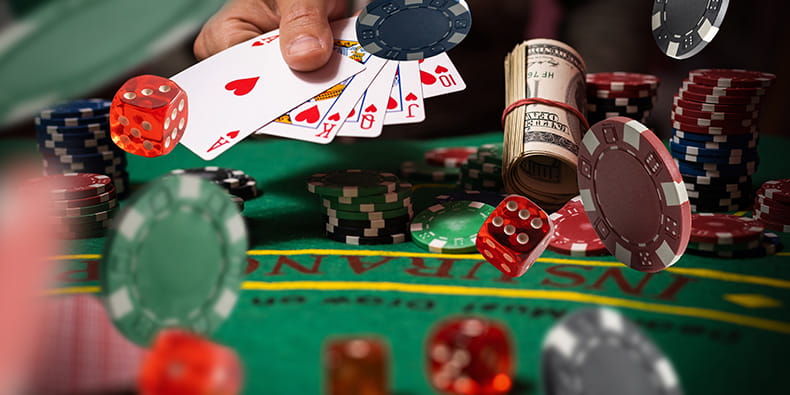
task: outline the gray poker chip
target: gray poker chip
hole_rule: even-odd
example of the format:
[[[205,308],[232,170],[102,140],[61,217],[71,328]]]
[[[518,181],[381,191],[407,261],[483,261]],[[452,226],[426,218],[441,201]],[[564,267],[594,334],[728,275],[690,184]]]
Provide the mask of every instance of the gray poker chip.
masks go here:
[[[654,0],[651,21],[654,39],[661,51],[672,58],[681,59],[689,58],[700,52],[717,34],[727,11],[729,0]]]

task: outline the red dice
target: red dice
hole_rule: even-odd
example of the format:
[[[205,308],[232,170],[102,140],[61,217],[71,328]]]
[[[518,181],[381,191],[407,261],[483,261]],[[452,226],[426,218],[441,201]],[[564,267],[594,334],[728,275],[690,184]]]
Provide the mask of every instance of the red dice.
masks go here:
[[[509,334],[500,325],[485,319],[473,317],[462,317],[446,321],[437,326],[427,343],[428,377],[433,387],[442,392],[451,394],[498,395],[508,393],[512,386],[512,348]]]
[[[151,75],[141,75],[128,80],[117,92],[112,102],[110,114],[111,134],[113,142],[127,152],[146,157],[155,157],[168,154],[180,140],[186,128],[188,117],[188,105],[187,94],[174,82],[168,79]]]
[[[552,222],[545,211],[525,197],[517,195],[510,195],[500,203],[484,223],[479,232],[476,241],[476,247],[486,260],[508,276],[515,277],[523,275],[546,249],[554,231]]]
[[[139,382],[140,395],[191,395],[196,394],[231,395],[240,393],[242,378],[242,367],[236,354],[233,350],[211,342],[195,334],[179,330],[166,330],[158,334],[151,350],[143,361]]]
[[[389,394],[388,372],[389,366],[388,348],[382,341],[370,338],[336,339],[328,343],[325,349],[326,395],[385,395]]]

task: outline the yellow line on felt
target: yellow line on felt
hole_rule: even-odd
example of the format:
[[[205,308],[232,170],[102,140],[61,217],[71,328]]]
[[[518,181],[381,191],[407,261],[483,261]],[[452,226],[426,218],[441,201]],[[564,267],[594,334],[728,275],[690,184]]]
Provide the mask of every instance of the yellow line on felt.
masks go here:
[[[539,299],[588,303],[621,307],[650,312],[707,319],[729,323],[786,334],[790,334],[790,323],[695,307],[675,306],[566,291],[523,289],[510,289],[440,285],[410,284],[387,282],[343,282],[321,281],[267,282],[248,281],[243,283],[242,289],[247,290],[275,291],[296,290],[323,291],[385,291],[441,295],[482,296],[521,299]]]
[[[299,255],[365,256],[397,257],[410,258],[458,259],[481,260],[485,259],[479,254],[451,254],[392,251],[360,250],[326,249],[295,249],[291,250],[248,250],[248,256],[261,256],[284,255],[288,256]],[[790,281],[786,280],[735,273],[731,273],[718,270],[692,268],[670,267],[666,271],[678,274],[721,281],[752,284],[780,288],[790,289]],[[623,267],[619,262],[572,259],[554,258],[539,258],[537,262],[560,264],[605,267]],[[100,259],[101,255],[64,255],[56,258],[62,260],[85,259]]]
[[[64,295],[80,294],[89,293],[99,293],[102,289],[98,286],[82,286],[78,287],[71,287],[51,289],[45,291],[45,295],[49,296]]]

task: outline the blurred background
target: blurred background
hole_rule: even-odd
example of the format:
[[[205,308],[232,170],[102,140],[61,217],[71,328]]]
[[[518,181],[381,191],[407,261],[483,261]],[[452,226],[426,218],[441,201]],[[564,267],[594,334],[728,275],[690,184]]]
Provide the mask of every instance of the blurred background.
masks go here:
[[[665,56],[655,44],[650,28],[651,0],[467,0],[474,15],[473,31],[462,44],[449,54],[469,86],[465,92],[431,99],[427,108],[427,120],[422,124],[386,127],[384,138],[427,138],[438,136],[470,134],[501,129],[499,121],[504,102],[503,58],[517,43],[528,38],[544,37],[560,39],[577,49],[585,59],[589,72],[628,71],[654,74],[661,79],[657,105],[652,114],[649,124],[661,137],[668,137],[672,97],[689,71],[696,68],[741,68],[776,73],[779,77],[762,107],[760,132],[766,134],[788,134],[781,115],[789,103],[784,94],[790,87],[784,71],[790,69],[788,50],[790,30],[782,17],[788,12],[787,2],[776,0],[750,2],[732,0],[721,30],[711,44],[691,59],[677,60]],[[147,73],[168,77],[193,64],[192,44],[201,26],[225,1],[219,0],[135,0],[0,0],[0,137],[33,136],[33,113],[56,101],[88,97],[111,98],[118,86],[131,76]],[[350,0],[349,12],[359,9],[365,0]]]

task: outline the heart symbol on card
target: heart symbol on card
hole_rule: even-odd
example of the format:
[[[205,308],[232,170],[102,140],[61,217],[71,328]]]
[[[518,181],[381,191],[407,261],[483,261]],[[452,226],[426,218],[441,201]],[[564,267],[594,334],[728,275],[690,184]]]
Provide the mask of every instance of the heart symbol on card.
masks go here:
[[[340,120],[340,118],[339,113],[335,113],[328,117],[328,119],[331,121],[335,121],[335,122]]]
[[[295,120],[301,122],[314,123],[318,121],[320,114],[318,110],[317,105],[315,105],[303,111],[296,115]]]
[[[237,96],[243,96],[251,92],[257,83],[260,77],[253,77],[255,78],[250,78],[235,80],[230,82],[225,85],[225,89],[233,92]]]
[[[257,41],[253,43],[252,46],[255,47],[259,46],[264,45],[264,43],[260,41]]]
[[[413,93],[408,93],[410,94],[406,96],[405,100],[408,101],[416,101],[418,99],[416,95]]]
[[[436,67],[435,72],[435,73],[439,74],[448,72],[448,69],[443,66],[440,65]]]
[[[390,97],[387,105],[387,109],[389,110],[394,109],[398,107],[398,103],[394,98]]]
[[[348,115],[347,118],[351,118],[352,117],[356,114],[356,110],[354,109],[352,109]]]
[[[371,105],[366,108],[365,107],[365,112],[376,112],[378,110],[376,106],[372,104]]]
[[[421,82],[425,85],[430,85],[434,84],[437,80],[437,78],[433,75],[427,72],[420,70],[420,74]]]
[[[227,133],[226,136],[232,139],[235,139],[238,135],[240,131],[236,130],[237,131],[232,131]]]

